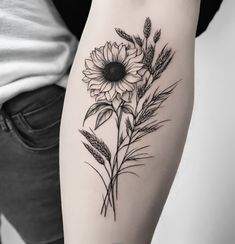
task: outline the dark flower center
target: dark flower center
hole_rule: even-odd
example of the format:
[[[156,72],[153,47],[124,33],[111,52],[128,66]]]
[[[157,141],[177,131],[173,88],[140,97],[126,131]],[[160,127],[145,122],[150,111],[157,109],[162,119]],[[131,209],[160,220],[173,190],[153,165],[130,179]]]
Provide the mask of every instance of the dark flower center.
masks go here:
[[[112,82],[116,82],[119,81],[124,78],[126,74],[126,70],[124,65],[122,63],[118,62],[111,62],[107,64],[106,64],[103,71],[104,77],[107,80]]]

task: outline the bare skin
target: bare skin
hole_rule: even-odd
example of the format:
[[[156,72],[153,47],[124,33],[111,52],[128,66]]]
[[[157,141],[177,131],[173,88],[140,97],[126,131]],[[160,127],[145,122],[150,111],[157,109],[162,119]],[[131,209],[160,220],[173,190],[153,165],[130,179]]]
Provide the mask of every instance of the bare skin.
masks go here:
[[[128,244],[149,244],[165,203],[180,161],[190,121],[193,104],[194,42],[200,1],[196,0],[180,0],[174,1],[164,0],[130,0],[126,1],[94,0],[79,46],[69,79],[67,89],[61,127],[60,159],[62,199],[65,239],[65,244],[109,244],[113,243]],[[138,89],[144,85],[147,80],[147,90],[138,98]],[[133,140],[144,131],[150,131],[138,140]],[[152,113],[149,119],[147,112],[152,109]],[[92,108],[100,106],[100,109],[92,110]],[[138,154],[130,154],[137,149]],[[159,67],[159,56],[162,61]],[[146,101],[147,107],[142,105]],[[123,109],[124,104],[128,109]],[[140,39],[136,40],[137,35]]]

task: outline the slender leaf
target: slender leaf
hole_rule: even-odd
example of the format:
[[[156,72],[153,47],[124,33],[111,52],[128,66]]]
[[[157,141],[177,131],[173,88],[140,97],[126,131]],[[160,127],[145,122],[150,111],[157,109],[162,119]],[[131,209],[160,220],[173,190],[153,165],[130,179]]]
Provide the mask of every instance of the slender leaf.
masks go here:
[[[88,140],[91,145],[92,146],[97,150],[110,162],[111,158],[111,153],[108,147],[105,142],[100,139],[94,134],[92,134],[85,130],[79,130],[82,135]]]
[[[128,136],[130,137],[132,129],[133,129],[132,126],[131,122],[130,121],[129,116],[126,120],[126,131]]]
[[[113,113],[113,109],[111,108],[107,108],[103,110],[98,114],[98,115],[96,120],[95,129],[99,128],[102,125],[107,121],[108,121],[110,117],[111,117]]]
[[[132,39],[131,35],[128,34],[123,30],[119,28],[115,28],[116,33],[122,38],[132,43],[134,43],[133,39]]]
[[[161,29],[157,31],[156,31],[153,37],[154,43],[157,43],[159,41],[161,34]]]
[[[138,36],[134,36],[135,41],[141,48],[143,45],[143,40]]]
[[[126,104],[125,104],[121,106],[122,111],[127,114],[128,114],[128,113],[133,115],[133,109],[130,105]]]
[[[149,38],[149,37],[151,33],[151,26],[152,26],[150,18],[148,18],[150,17],[146,18],[144,26],[144,30],[143,31],[145,38]]]
[[[104,165],[105,163],[105,162],[101,155],[95,150],[94,149],[94,148],[89,145],[88,144],[83,142],[83,144],[85,147],[91,154],[96,160],[99,164]]]
[[[86,114],[84,120],[83,125],[87,119],[88,118],[96,113],[102,109],[108,106],[110,106],[110,104],[109,103],[101,102],[99,103],[95,103],[92,105],[91,105]]]

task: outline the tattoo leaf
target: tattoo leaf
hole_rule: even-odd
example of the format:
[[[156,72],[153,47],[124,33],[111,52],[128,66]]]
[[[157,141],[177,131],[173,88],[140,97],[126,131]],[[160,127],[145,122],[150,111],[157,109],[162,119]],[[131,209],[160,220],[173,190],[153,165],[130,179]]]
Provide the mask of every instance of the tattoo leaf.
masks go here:
[[[136,125],[138,126],[143,123],[145,122],[154,116],[156,111],[157,111],[158,107],[151,107],[153,108],[146,109],[141,112],[139,117],[138,117]]]
[[[91,105],[86,114],[84,120],[83,124],[85,123],[86,119],[93,115],[102,109],[108,106],[110,106],[110,104],[105,102],[101,102],[99,103],[95,103],[92,105]]]
[[[131,35],[127,34],[126,32],[119,28],[115,28],[116,33],[122,38],[132,43],[134,43],[133,39],[132,39]]]
[[[86,148],[92,155],[96,160],[97,162],[103,165],[105,164],[105,162],[101,155],[89,145],[88,144],[83,142],[83,143]]]
[[[140,156],[136,155],[138,156],[127,157],[129,158],[125,159],[125,161],[139,161],[144,159],[153,158],[152,156]]]
[[[138,36],[134,36],[135,41],[141,48],[143,45],[143,40]]]
[[[160,92],[156,93],[158,92],[154,93],[154,94],[152,98],[152,103],[153,101],[156,105],[156,102],[164,102],[170,95],[170,93],[171,95],[178,84],[179,81],[178,81],[174,83],[165,89]]]
[[[157,43],[159,41],[161,34],[161,29],[157,31],[156,31],[153,37],[154,43]]]
[[[150,95],[146,98],[145,99],[142,105],[142,109],[146,109],[150,102],[151,102],[150,98],[151,99]]]
[[[155,72],[154,73],[154,80],[159,78],[160,76],[166,69],[173,58],[175,53],[172,53],[172,49],[171,48],[167,48],[167,44],[166,44],[161,51],[155,63],[154,68]]]
[[[82,135],[88,140],[91,145],[92,146],[97,150],[109,161],[111,160],[111,153],[108,147],[105,143],[105,142],[98,138],[97,137],[96,135],[92,134],[85,130],[79,130]]]
[[[123,135],[123,133],[121,133],[120,137],[119,146],[124,142],[125,138]]]
[[[127,104],[123,104],[125,105],[121,105],[123,106],[121,107],[123,112],[127,114],[133,114],[133,108],[129,105]]]
[[[160,78],[161,74],[165,71],[168,66],[173,58],[175,54],[176,53],[174,53],[169,56],[169,57],[162,65],[157,71],[158,72],[155,72],[154,78],[155,80],[159,78]]]
[[[138,137],[137,135],[136,140],[138,140],[143,137],[160,129],[163,125],[163,123],[161,122],[157,122],[159,123],[154,124],[151,126],[146,126],[138,130]]]
[[[129,116],[126,120],[126,131],[128,136],[130,136],[133,128],[132,129],[132,125],[130,121]]]
[[[95,126],[95,130],[107,121],[111,117],[113,113],[113,109],[111,108],[106,108],[103,110],[98,114]]]
[[[144,63],[149,67],[151,66],[154,56],[154,50],[155,52],[153,45],[150,44],[147,49],[145,56]]]
[[[149,38],[149,37],[151,33],[151,24],[152,26],[151,21],[149,17],[147,18],[146,18],[144,26],[144,30],[143,31],[145,38]]]

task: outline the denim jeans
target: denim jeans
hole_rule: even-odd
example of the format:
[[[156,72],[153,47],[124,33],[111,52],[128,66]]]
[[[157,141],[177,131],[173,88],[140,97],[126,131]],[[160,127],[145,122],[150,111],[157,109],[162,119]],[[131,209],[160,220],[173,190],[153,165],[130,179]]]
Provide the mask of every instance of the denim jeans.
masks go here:
[[[23,93],[4,103],[0,112],[0,211],[16,229],[26,243],[44,244],[48,243],[63,244],[63,232],[59,176],[59,132],[65,89],[55,85],[51,85],[29,92]]]

